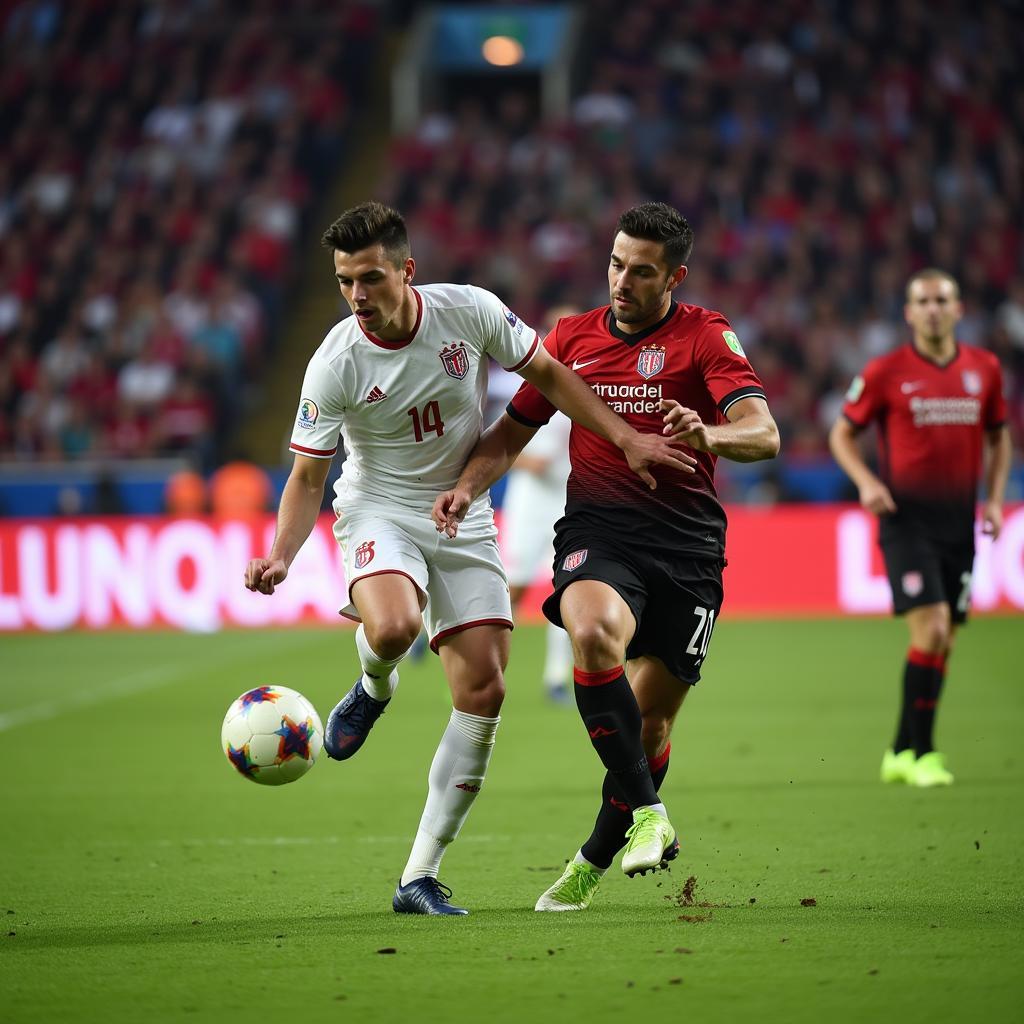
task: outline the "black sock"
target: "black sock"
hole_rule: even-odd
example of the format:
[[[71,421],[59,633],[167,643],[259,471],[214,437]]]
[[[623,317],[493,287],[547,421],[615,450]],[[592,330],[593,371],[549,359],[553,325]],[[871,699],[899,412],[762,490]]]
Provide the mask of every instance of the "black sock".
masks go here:
[[[594,748],[608,772],[612,775],[624,800],[630,808],[657,803],[657,796],[641,741],[641,717],[638,705],[623,670],[619,667],[605,672],[588,673],[576,668],[574,672],[574,688],[577,706]]]
[[[591,864],[603,869],[609,868],[615,856],[627,843],[625,832],[633,823],[630,807],[623,797],[610,773],[606,773],[602,790],[602,804],[597,816],[592,834],[582,846],[581,853]],[[659,791],[667,773],[671,748],[669,744],[663,754],[650,761],[652,783],[656,791]]]
[[[933,735],[935,715],[944,677],[944,657],[940,654],[931,654],[912,647],[908,651],[904,671],[902,712],[894,747],[896,752],[912,747],[918,757],[933,750]]]

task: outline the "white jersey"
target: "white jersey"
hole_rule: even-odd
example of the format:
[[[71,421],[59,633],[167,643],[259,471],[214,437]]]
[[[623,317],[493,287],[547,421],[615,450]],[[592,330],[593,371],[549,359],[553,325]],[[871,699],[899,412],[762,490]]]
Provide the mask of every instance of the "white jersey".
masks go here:
[[[489,355],[507,370],[519,370],[533,358],[539,346],[538,335],[489,292],[469,285],[437,284],[414,288],[419,315],[410,339],[388,343],[365,332],[356,316],[336,324],[309,361],[290,445],[291,451],[317,458],[332,459],[343,434],[348,455],[336,485],[335,512],[372,503],[429,511],[437,494],[453,486],[481,433]]]

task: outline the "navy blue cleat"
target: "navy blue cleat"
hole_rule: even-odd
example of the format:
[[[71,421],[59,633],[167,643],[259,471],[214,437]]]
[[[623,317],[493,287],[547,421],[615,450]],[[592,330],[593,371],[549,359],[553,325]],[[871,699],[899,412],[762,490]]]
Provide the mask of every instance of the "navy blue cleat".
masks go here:
[[[331,712],[328,718],[324,732],[324,748],[330,758],[341,761],[350,758],[361,748],[374,724],[383,713],[390,700],[380,701],[373,698],[366,693],[362,685],[360,676],[353,687]]]
[[[397,913],[428,915],[467,915],[469,910],[449,904],[453,891],[432,876],[424,876],[403,886],[399,883],[393,899],[393,909]]]

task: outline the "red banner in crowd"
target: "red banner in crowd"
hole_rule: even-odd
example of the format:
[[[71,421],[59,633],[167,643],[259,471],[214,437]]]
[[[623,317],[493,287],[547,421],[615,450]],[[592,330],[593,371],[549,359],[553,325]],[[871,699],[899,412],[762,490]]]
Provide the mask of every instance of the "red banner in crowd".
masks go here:
[[[337,610],[345,601],[344,571],[332,531],[332,517],[324,515],[292,566],[288,580],[271,598],[245,591],[241,580],[247,560],[270,549],[275,526],[271,518],[254,523],[205,519],[125,518],[22,521],[0,519],[0,631],[163,626],[210,631],[225,626],[256,627],[297,623],[340,623]],[[874,519],[856,507],[810,505],[767,508],[731,507],[724,614],[778,616],[885,613],[890,607],[889,590],[876,546]],[[972,594],[974,612],[1024,610],[1024,504],[1007,508],[1005,527],[998,541],[979,535]],[[535,613],[548,581],[548,566],[542,566],[523,613]]]

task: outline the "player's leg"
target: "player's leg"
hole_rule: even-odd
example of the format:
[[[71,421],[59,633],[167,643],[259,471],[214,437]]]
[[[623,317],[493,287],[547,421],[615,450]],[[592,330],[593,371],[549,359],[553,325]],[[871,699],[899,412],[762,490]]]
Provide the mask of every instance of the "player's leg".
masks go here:
[[[896,732],[892,748],[884,753],[880,774],[882,782],[909,783],[914,781],[918,758],[931,752],[933,722],[942,680],[945,654],[950,642],[952,619],[939,558],[934,546],[918,536],[900,536],[889,539],[882,549],[893,597],[894,612],[906,618],[909,643],[902,670],[902,696]]]
[[[421,610],[426,600],[425,589],[428,576],[425,562],[416,545],[399,523],[369,516],[351,519],[335,527],[345,553],[350,602],[341,613],[360,622],[354,637],[362,672],[353,687],[332,711],[325,726],[324,746],[330,757],[343,761],[357,753],[390,700],[398,681],[397,665],[405,656],[422,627]]]
[[[576,662],[574,688],[577,706],[595,751],[620,790],[633,815],[629,844],[621,865],[624,872],[629,876],[659,867],[674,848],[677,838],[654,786],[642,742],[642,718],[623,666],[627,647],[635,631],[638,615],[618,589],[598,579],[582,579],[569,584],[560,592],[559,612],[572,642]]]
[[[908,614],[912,646],[930,649],[934,657],[927,690],[919,700],[911,720],[916,760],[907,780],[910,784],[924,788],[951,785],[955,779],[946,766],[944,756],[934,746],[934,728],[956,629],[967,621],[970,602],[974,552],[972,544],[940,548],[939,556],[943,590],[946,599],[934,617],[915,621],[917,609]]]
[[[473,521],[467,518],[456,539],[440,538],[426,517],[423,529],[431,531],[437,545],[429,560],[429,604],[425,614],[432,647],[439,653],[452,695],[453,709],[430,767],[427,798],[417,833],[393,903],[395,911],[410,913],[466,913],[448,902],[451,893],[436,881],[442,857],[461,828],[481,788],[492,751],[504,694],[504,669],[507,664],[512,621],[506,580],[498,555],[491,519],[479,516]]]
[[[444,853],[458,835],[482,787],[493,748],[504,692],[503,672],[508,660],[510,629],[505,625],[485,624],[456,633],[440,641],[439,652],[452,694],[453,710],[435,754],[428,774],[428,794],[416,836],[395,897],[395,910],[417,913],[466,912],[449,905],[445,896],[441,910],[437,900],[436,881]]]
[[[535,907],[536,911],[565,911],[586,909],[594,898],[601,878],[619,852],[627,843],[627,834],[633,823],[632,813],[612,775],[606,772],[603,784],[601,805],[591,835],[567,866],[561,877],[540,896]],[[627,662],[630,684],[636,695],[642,718],[642,737],[655,789],[659,791],[668,771],[671,749],[671,727],[690,687],[671,675],[659,659],[643,657]]]

